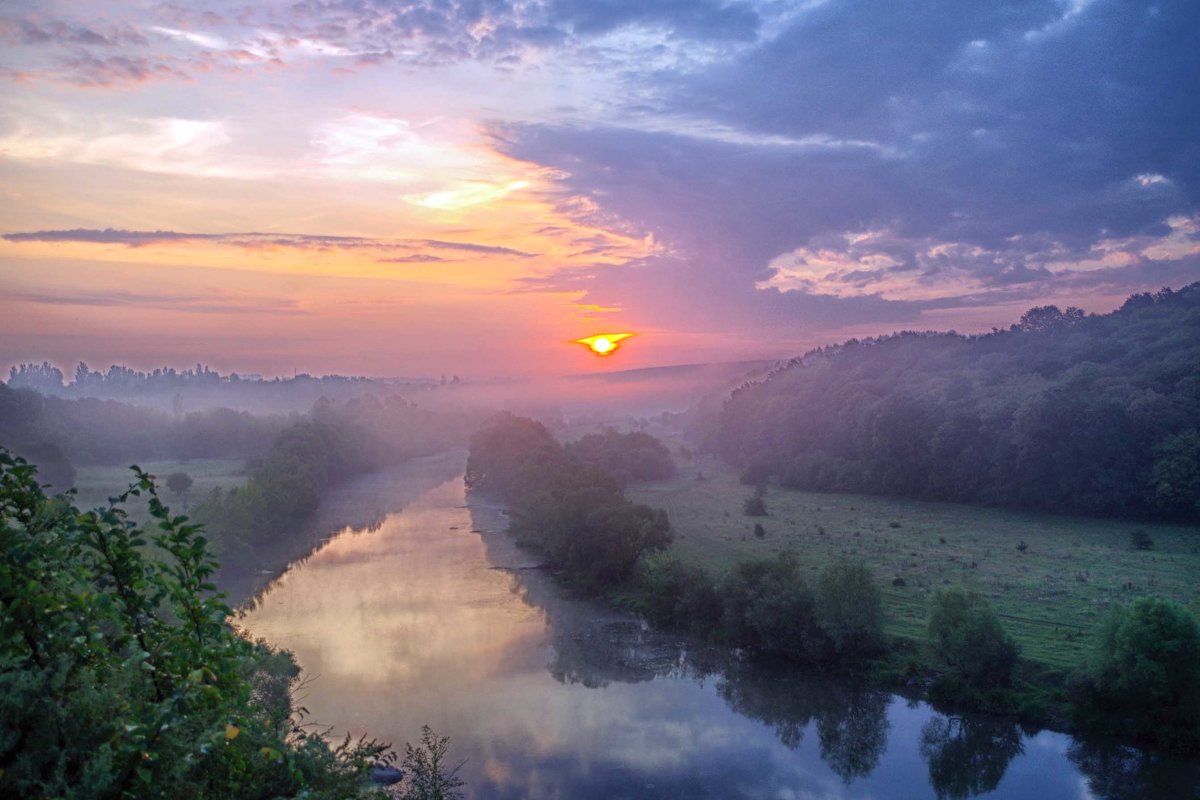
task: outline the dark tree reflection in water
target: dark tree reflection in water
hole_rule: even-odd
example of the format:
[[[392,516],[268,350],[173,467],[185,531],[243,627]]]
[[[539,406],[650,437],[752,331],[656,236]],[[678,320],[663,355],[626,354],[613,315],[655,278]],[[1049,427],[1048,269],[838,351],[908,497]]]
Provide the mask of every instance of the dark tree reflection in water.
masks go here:
[[[1080,741],[1073,741],[1068,750],[1068,757],[1086,777],[1089,789],[1096,797],[1105,800],[1140,800],[1144,798],[1171,798],[1175,800],[1200,800],[1200,764],[1183,762],[1166,754],[1148,752],[1117,744]]]
[[[962,800],[992,791],[998,786],[1012,760],[1023,752],[1022,735],[1016,723],[1006,719],[969,716],[939,716],[929,720],[922,728],[920,750],[928,765],[930,781],[940,800]]]

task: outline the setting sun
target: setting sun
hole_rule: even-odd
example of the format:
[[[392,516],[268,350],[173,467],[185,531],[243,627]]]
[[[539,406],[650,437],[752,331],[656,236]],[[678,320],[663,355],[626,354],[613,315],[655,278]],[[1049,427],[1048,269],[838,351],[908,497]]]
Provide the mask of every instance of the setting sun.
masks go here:
[[[617,350],[620,342],[635,335],[631,333],[606,333],[583,338],[571,341],[575,343],[585,345],[595,354],[601,356],[609,356]]]

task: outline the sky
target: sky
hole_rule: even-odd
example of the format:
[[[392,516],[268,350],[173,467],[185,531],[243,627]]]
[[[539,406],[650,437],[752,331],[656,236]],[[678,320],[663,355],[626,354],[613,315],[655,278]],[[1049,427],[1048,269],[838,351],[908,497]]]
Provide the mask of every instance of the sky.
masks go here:
[[[1010,325],[1030,306],[1052,303],[1105,313],[1132,293],[1200,281],[1200,4],[1192,0],[887,0],[456,0],[74,1],[8,0],[0,6],[0,360],[153,366],[204,363],[236,372],[392,375],[553,374],[798,355],[813,346],[904,329],[978,331]],[[600,359],[571,340],[618,331],[638,334]]]

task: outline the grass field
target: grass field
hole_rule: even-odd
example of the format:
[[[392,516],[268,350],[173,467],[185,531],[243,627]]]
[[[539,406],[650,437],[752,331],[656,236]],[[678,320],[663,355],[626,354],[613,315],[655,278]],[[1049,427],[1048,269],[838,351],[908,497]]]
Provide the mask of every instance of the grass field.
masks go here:
[[[244,463],[237,459],[196,459],[189,461],[156,461],[139,463],[139,466],[157,478],[161,499],[175,512],[183,512],[194,501],[202,497],[215,487],[230,488],[245,483]],[[134,477],[128,466],[86,466],[77,468],[75,487],[77,491],[76,506],[84,510],[107,505],[108,498],[125,490]],[[165,488],[166,477],[176,471],[186,472],[195,482],[185,495],[180,497]],[[133,499],[128,508],[138,521],[149,519],[144,504]]]
[[[770,488],[765,495],[768,517],[744,517],[741,503],[753,490],[740,484],[733,470],[705,457],[691,461],[680,458],[680,478],[627,489],[630,499],[668,510],[677,537],[671,551],[682,561],[720,574],[742,559],[770,556],[784,547],[794,550],[811,585],[826,564],[841,555],[862,560],[873,569],[884,593],[886,631],[897,636],[915,638],[923,634],[927,596],[938,586],[962,585],[988,596],[1026,657],[1056,667],[1071,667],[1086,659],[1097,625],[1111,605],[1151,593],[1180,601],[1200,616],[1200,528],[1022,513],[960,505],[854,495],[816,493]],[[1153,540],[1153,550],[1138,551],[1129,538],[1135,529],[1143,529]],[[767,536],[755,538],[754,522],[762,522]]]

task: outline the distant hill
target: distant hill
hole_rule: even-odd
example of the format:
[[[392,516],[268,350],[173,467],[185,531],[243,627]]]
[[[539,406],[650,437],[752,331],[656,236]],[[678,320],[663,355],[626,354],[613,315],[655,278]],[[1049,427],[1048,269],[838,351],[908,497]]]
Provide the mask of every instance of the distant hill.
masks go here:
[[[1200,520],[1200,282],[1178,290],[1134,295],[1112,314],[1088,316],[1077,309],[1034,308],[1010,329],[973,337],[947,333],[904,333],[816,350],[735,391],[708,428],[709,445],[743,469],[749,483],[772,478],[790,487],[885,494],[1072,513]]]

